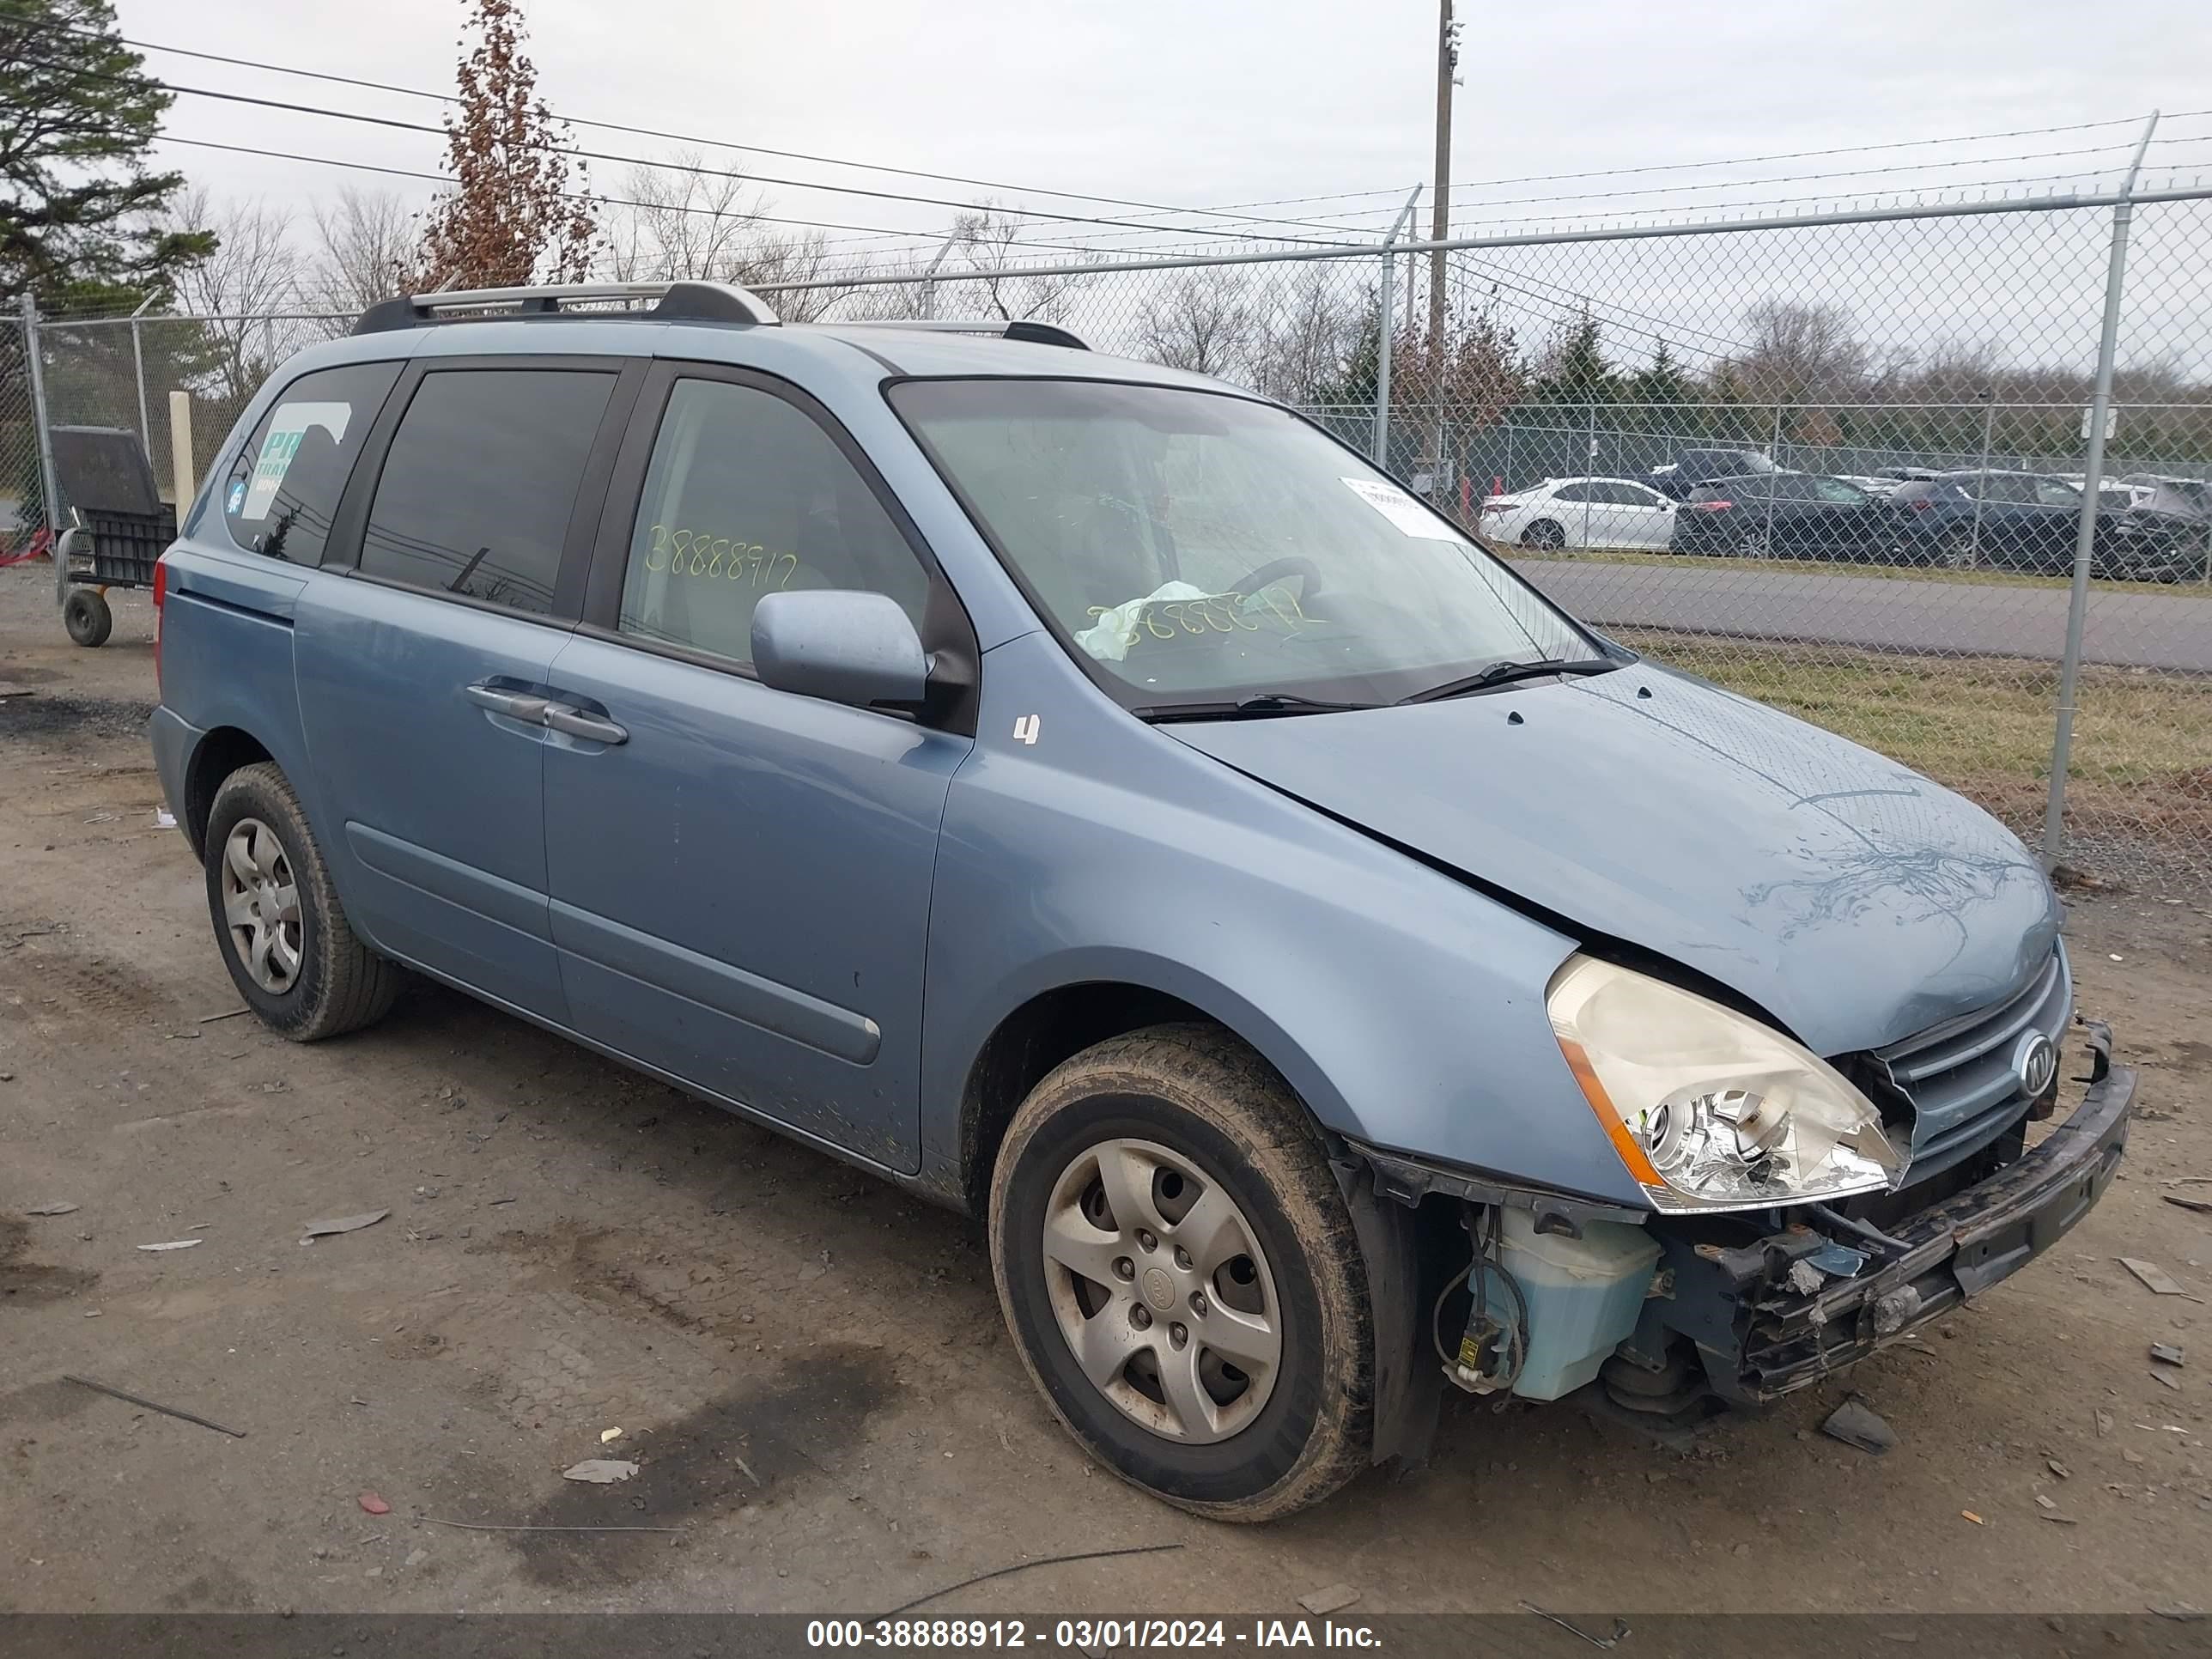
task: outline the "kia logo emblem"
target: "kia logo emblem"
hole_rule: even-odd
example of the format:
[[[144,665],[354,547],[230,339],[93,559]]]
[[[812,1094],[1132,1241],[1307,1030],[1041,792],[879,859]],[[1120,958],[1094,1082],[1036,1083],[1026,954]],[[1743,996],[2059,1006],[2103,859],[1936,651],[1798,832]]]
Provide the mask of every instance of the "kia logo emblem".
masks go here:
[[[2012,1067],[2025,1093],[2032,1098],[2039,1097],[2054,1083],[2059,1052],[2051,1039],[2040,1032],[2031,1032],[2021,1039],[2012,1057]]]

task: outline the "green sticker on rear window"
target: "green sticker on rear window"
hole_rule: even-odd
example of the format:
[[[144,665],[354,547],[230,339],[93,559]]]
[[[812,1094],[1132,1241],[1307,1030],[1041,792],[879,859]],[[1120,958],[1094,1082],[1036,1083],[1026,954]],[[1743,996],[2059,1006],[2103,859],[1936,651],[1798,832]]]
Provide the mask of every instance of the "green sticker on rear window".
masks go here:
[[[353,410],[349,404],[343,402],[302,402],[280,404],[273,416],[239,516],[253,520],[264,517],[307,434],[318,428],[328,432],[334,443],[342,442]]]

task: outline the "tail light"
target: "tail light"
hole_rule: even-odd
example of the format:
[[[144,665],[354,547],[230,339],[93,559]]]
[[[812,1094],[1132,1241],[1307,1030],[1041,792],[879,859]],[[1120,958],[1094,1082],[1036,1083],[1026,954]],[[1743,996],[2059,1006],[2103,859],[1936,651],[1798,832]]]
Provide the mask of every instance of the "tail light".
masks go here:
[[[1907,505],[1915,512],[1923,512],[1929,510],[1933,505],[1932,500],[1925,496],[1910,501]]]
[[[151,592],[155,617],[155,630],[153,652],[158,699],[161,689],[161,625],[167,580],[167,567],[165,555],[155,564]]]
[[[1735,505],[1732,501],[1726,500],[1710,501],[1687,503],[1694,510],[1706,512],[1717,512],[1731,508]]]

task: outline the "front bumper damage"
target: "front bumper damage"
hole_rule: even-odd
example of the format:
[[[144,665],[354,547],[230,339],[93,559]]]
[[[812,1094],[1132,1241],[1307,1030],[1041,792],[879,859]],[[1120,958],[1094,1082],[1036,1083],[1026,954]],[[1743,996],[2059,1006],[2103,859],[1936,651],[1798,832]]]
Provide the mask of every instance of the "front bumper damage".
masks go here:
[[[1777,1233],[1734,1246],[1700,1240],[1678,1223],[1655,1224],[1665,1254],[1640,1327],[1607,1369],[1609,1389],[1625,1405],[1623,1382],[1644,1410],[1663,1409],[1658,1381],[1680,1367],[1680,1339],[1687,1338],[1702,1363],[1704,1389],[1736,1404],[1759,1404],[1807,1386],[1899,1340],[2010,1274],[2051,1247],[2088,1212],[2113,1178],[2123,1155],[2137,1079],[2132,1070],[2109,1063],[2110,1031],[2087,1020],[2094,1060],[2089,1087],[2080,1106],[2064,1123],[2002,1169],[1885,1229],[1852,1230],[1834,1218],[1793,1222]]]

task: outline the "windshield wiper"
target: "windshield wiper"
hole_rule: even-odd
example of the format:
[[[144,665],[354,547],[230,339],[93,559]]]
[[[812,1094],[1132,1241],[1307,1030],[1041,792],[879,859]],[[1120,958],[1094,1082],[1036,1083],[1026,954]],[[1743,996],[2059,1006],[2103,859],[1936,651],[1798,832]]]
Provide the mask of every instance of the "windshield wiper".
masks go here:
[[[1623,665],[1610,659],[1570,659],[1547,658],[1531,660],[1501,660],[1472,675],[1437,684],[1398,700],[1401,704],[1412,704],[1440,700],[1527,679],[1556,675],[1588,676],[1608,672]]]
[[[1131,711],[1141,719],[1155,721],[1186,720],[1228,719],[1312,712],[1338,712],[1372,708],[1382,705],[1368,702],[1325,700],[1281,691],[1253,692],[1231,701],[1140,707]]]

